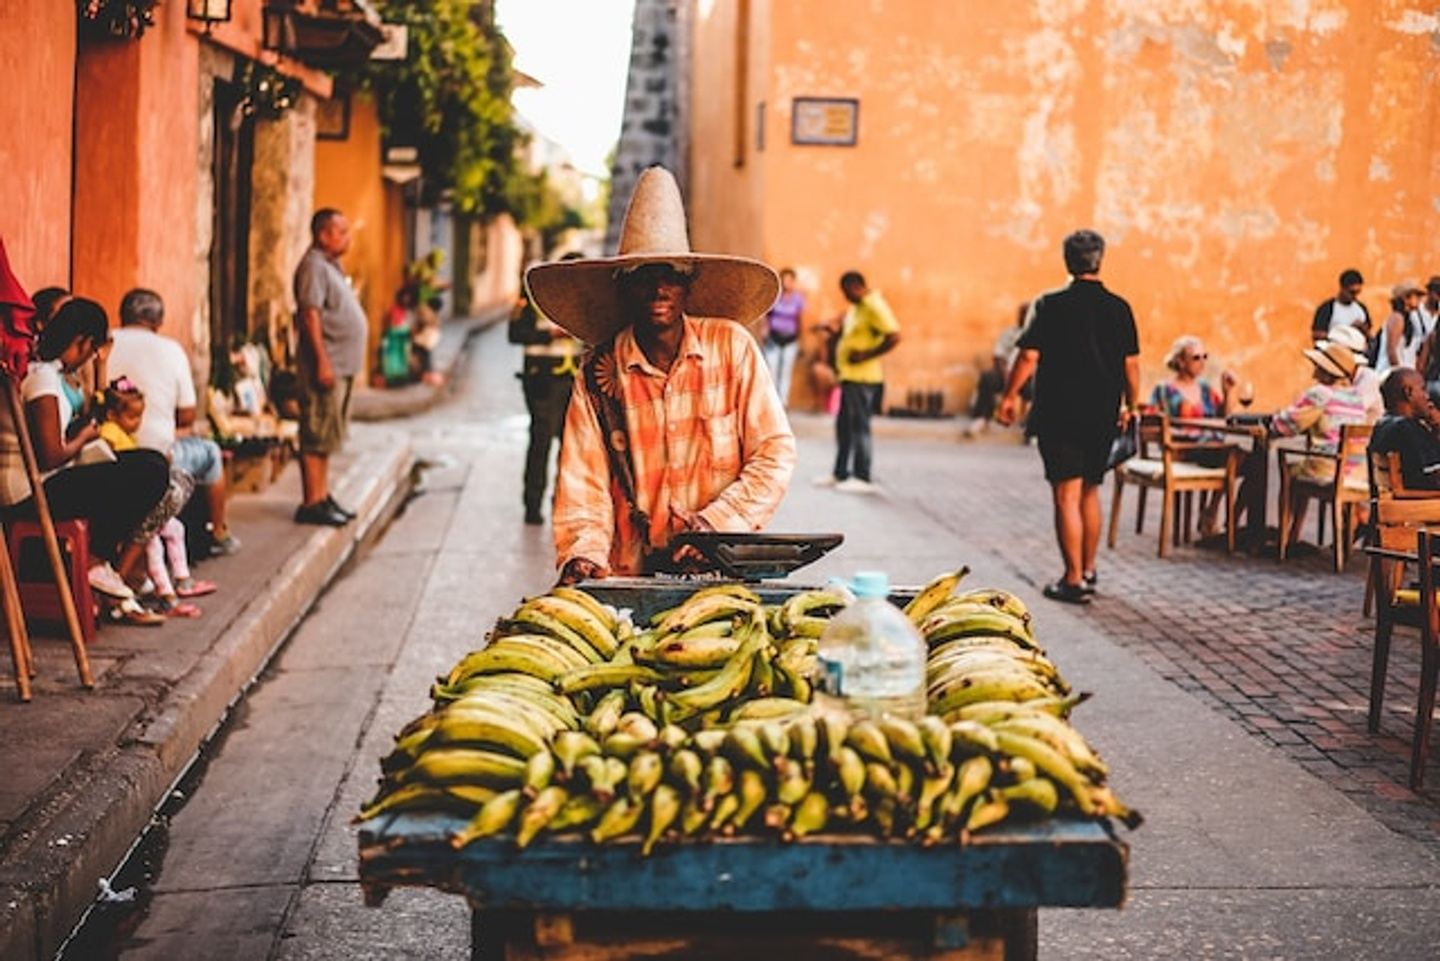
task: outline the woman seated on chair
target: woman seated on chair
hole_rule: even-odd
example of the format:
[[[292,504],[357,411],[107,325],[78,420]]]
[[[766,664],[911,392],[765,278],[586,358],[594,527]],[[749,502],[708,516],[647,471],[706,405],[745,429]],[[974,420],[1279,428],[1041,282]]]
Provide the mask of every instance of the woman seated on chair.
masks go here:
[[[1150,399],[1151,405],[1171,418],[1207,418],[1224,417],[1230,412],[1237,378],[1230,370],[1222,371],[1219,389],[1202,376],[1209,358],[1203,343],[1197,336],[1185,335],[1175,340],[1165,359],[1166,367],[1173,372],[1170,379],[1156,385]],[[1203,537],[1217,533],[1217,517],[1222,498],[1218,492],[1208,497],[1202,496],[1200,531]],[[1211,467],[1223,466],[1229,453],[1222,450],[1193,451],[1185,459]],[[1172,432],[1177,441],[1219,443],[1225,440],[1223,435],[1183,429]],[[1237,501],[1237,511],[1242,509],[1245,502],[1243,488]]]
[[[75,297],[58,306],[46,323],[37,343],[36,354],[20,387],[26,419],[51,515],[55,520],[84,519],[89,525],[92,565],[87,575],[91,587],[111,601],[118,619],[133,623],[163,623],[163,618],[150,614],[138,605],[127,580],[140,576],[146,542],[134,540],[134,532],[167,490],[170,469],[164,456],[154,451],[138,450],[112,454],[99,440],[95,421],[86,418],[68,430],[74,408],[64,388],[64,375],[86,364],[109,339],[109,324],[103,307],[91,300]],[[0,404],[0,502],[5,520],[36,518],[34,500],[9,403]]]
[[[1309,449],[1315,451],[1317,456],[1283,461],[1292,478],[1322,484],[1334,481],[1336,465],[1332,456],[1338,447],[1342,425],[1370,423],[1365,399],[1354,383],[1356,373],[1365,362],[1344,344],[1323,340],[1302,352],[1313,365],[1315,382],[1285,409],[1275,414],[1271,426],[1272,432],[1280,436],[1307,437]],[[1309,500],[1303,488],[1295,488],[1289,543],[1298,543]]]

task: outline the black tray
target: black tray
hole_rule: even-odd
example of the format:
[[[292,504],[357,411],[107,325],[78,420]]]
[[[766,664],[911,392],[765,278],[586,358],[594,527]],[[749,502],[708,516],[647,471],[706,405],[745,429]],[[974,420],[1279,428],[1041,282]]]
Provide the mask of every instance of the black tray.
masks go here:
[[[812,563],[842,543],[843,534],[792,534],[701,532],[685,532],[674,537],[664,561],[656,564],[655,572],[666,574],[719,574],[734,580],[753,581],[783,578],[793,571]],[[675,550],[686,545],[694,547],[703,557],[703,561],[674,564],[667,559]]]

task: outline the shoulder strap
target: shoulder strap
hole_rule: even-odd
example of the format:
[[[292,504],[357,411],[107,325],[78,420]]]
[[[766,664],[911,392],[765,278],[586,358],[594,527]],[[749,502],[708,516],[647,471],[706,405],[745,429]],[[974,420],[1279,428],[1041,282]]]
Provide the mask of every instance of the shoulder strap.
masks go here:
[[[640,537],[648,545],[650,522],[647,514],[639,508],[636,494],[635,475],[630,451],[631,447],[623,406],[618,399],[600,387],[598,369],[603,361],[618,366],[613,339],[595,348],[587,354],[581,364],[582,379],[594,409],[604,441],[608,464],[625,500],[630,519]],[[617,368],[611,376],[620,377]]]

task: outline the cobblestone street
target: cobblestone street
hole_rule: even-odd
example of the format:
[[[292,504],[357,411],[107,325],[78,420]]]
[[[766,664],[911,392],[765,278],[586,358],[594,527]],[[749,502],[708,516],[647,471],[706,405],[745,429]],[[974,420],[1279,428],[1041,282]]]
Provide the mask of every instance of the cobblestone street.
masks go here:
[[[1155,557],[1159,501],[1150,497],[1144,534],[1134,534],[1135,495],[1127,490],[1116,549],[1100,547],[1100,599],[1077,613],[1161,674],[1352,798],[1393,830],[1417,839],[1440,840],[1440,790],[1433,777],[1418,796],[1406,786],[1420,662],[1416,632],[1399,629],[1393,642],[1381,731],[1374,736],[1366,730],[1374,622],[1362,616],[1364,556],[1353,556],[1344,574],[1334,573],[1328,551],[1282,563],[1270,556],[1226,555],[1222,547],[1181,546],[1163,560]],[[877,472],[893,498],[911,503],[968,544],[979,544],[1022,580],[1038,587],[1059,572],[1048,499],[1037,451],[1003,442],[934,445],[930,452],[907,440],[903,471],[885,472],[887,442],[881,439]],[[1107,482],[1101,497],[1108,512],[1112,489]]]

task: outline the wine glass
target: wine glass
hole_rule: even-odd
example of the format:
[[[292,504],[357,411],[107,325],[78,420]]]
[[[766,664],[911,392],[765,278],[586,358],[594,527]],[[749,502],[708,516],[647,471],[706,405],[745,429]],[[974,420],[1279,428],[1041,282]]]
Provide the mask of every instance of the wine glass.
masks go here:
[[[1242,407],[1248,409],[1254,401],[1254,387],[1253,383],[1248,381],[1241,384],[1238,389],[1237,399]]]

